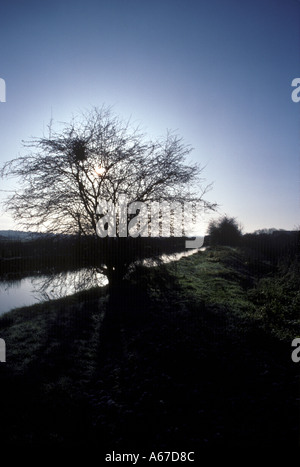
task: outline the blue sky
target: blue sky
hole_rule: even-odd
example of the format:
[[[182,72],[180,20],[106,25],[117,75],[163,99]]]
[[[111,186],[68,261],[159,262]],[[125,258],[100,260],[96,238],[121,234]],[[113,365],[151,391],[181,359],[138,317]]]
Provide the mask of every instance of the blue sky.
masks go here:
[[[44,134],[51,117],[56,121],[69,121],[73,116],[94,106],[112,105],[115,113],[138,124],[152,137],[165,135],[168,128],[174,130],[193,148],[192,159],[206,166],[202,176],[215,185],[206,198],[220,205],[219,214],[236,217],[247,233],[263,227],[294,229],[300,225],[300,166],[299,162],[300,104],[292,101],[292,80],[300,75],[300,2],[296,0],[262,0],[258,1],[216,0],[138,0],[12,1],[1,2],[0,54],[0,77],[6,81],[6,103],[0,103],[0,164],[24,152],[20,141]],[[3,213],[0,222],[0,229],[15,228],[13,222]],[[17,186],[11,181],[1,181],[1,190],[8,190]],[[1,199],[6,192],[0,191]]]

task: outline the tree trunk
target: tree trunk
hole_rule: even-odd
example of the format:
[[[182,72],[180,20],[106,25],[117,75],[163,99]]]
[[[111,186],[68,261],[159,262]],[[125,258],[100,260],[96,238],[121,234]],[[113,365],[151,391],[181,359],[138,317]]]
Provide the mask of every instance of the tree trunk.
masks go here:
[[[124,306],[124,282],[123,278],[125,274],[124,268],[118,268],[112,267],[108,268],[107,275],[109,283],[108,288],[109,295],[109,299],[108,308],[110,313],[118,314]]]

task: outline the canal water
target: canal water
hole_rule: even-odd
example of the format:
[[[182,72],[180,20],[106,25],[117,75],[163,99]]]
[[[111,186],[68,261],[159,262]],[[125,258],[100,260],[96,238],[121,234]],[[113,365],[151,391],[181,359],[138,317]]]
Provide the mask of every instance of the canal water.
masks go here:
[[[0,315],[15,308],[26,306],[41,302],[63,297],[98,285],[103,286],[108,283],[106,276],[94,271],[92,272],[88,269],[83,268],[79,270],[70,272],[61,272],[47,276],[48,275],[39,275],[29,276],[18,280],[12,279],[0,280]],[[193,249],[184,252],[171,255],[163,255],[160,259],[165,263],[178,260],[183,257],[195,254],[198,250]],[[143,263],[147,266],[152,266],[153,262],[144,259]],[[205,249],[201,248],[202,252]]]

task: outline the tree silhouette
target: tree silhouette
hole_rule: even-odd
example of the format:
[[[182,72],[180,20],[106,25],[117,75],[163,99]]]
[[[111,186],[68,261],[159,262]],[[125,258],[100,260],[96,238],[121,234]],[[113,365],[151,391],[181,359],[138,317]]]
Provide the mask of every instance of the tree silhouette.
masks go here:
[[[209,187],[203,187],[200,175],[203,169],[197,164],[189,164],[185,162],[191,151],[191,147],[183,143],[181,138],[170,132],[163,138],[153,141],[148,139],[136,128],[132,128],[129,122],[125,123],[114,115],[109,108],[96,108],[74,119],[59,132],[53,130],[51,121],[48,136],[35,138],[23,143],[30,153],[5,163],[1,170],[1,177],[17,177],[21,183],[15,193],[6,200],[6,208],[23,229],[35,231],[86,236],[93,239],[96,244],[99,255],[98,268],[109,277],[110,284],[123,277],[130,263],[135,259],[146,255],[137,239],[122,238],[117,232],[115,237],[99,239],[96,234],[98,221],[104,216],[96,210],[100,200],[113,206],[120,202],[120,195],[126,195],[127,203],[160,201],[175,202],[197,202],[209,210],[215,207],[203,198]]]
[[[228,218],[226,215],[218,220],[212,220],[209,224],[208,231],[210,238],[210,245],[218,245],[237,246],[240,244],[241,236],[241,231],[235,218]]]

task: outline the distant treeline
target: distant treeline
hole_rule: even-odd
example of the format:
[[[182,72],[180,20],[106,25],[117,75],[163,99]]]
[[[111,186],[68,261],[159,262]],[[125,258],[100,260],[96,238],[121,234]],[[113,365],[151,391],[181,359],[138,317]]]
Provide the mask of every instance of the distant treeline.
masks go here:
[[[185,250],[185,238],[153,238],[149,237],[145,238],[112,238],[61,236],[53,236],[43,237],[37,239],[25,241],[0,239],[0,274],[34,271],[46,272],[54,268],[56,270],[75,269],[95,266],[116,260],[127,263],[145,258],[156,257],[163,254],[170,254],[183,251]]]
[[[163,254],[170,254],[185,251],[185,243],[186,239],[182,237],[158,238],[147,237],[143,238],[108,238],[64,236],[43,237],[27,241],[0,239],[0,274],[11,273],[20,273],[36,271],[62,270],[96,266],[109,263],[113,261],[127,263],[145,258],[156,257]],[[275,231],[271,233],[247,234],[241,236],[238,246],[254,254],[258,258],[277,263],[281,257],[294,256],[298,255],[300,250],[300,235],[298,231]],[[205,236],[204,246],[210,246],[210,236]]]
[[[241,246],[248,249],[255,251],[256,255],[262,259],[268,260],[276,264],[281,258],[292,257],[299,255],[300,249],[300,231],[275,231],[271,234],[262,233],[258,234],[246,234],[241,237]]]
[[[254,254],[258,259],[262,259],[277,263],[280,258],[289,256],[291,257],[299,255],[300,251],[300,231],[287,231],[279,230],[268,233],[250,233],[242,235],[234,246],[238,246],[249,251],[249,253]],[[204,246],[211,246],[210,237],[209,235],[205,237]]]

